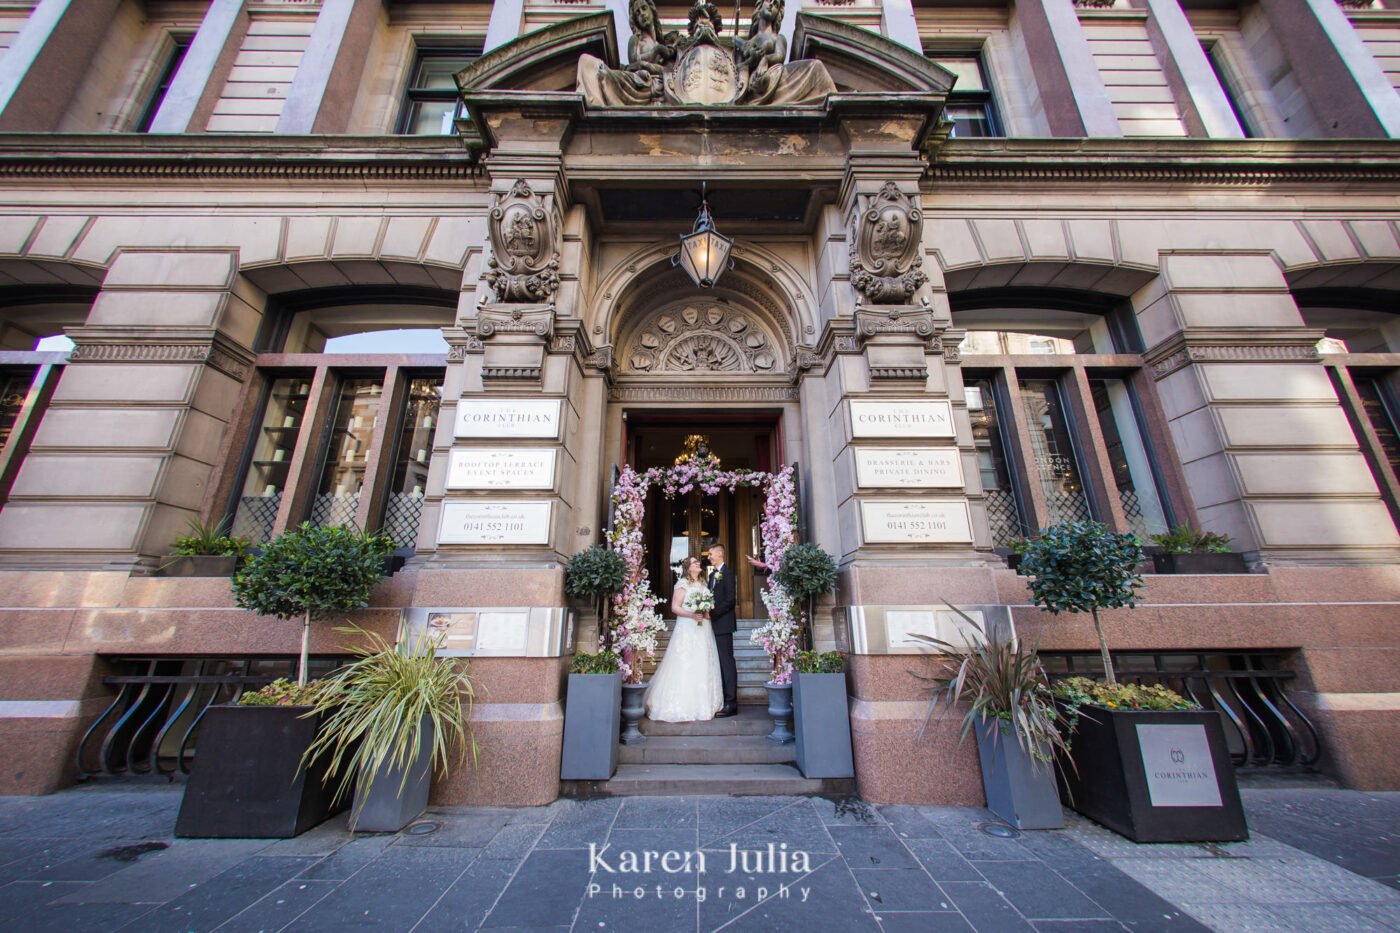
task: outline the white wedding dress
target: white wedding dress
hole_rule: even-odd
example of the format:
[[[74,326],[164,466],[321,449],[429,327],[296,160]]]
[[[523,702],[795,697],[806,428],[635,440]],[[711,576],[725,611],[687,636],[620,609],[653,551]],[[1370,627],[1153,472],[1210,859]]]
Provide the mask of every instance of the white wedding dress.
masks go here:
[[[653,721],[678,722],[709,720],[723,707],[723,693],[718,654],[709,620],[698,623],[690,617],[678,616],[667,647],[644,696],[646,714]],[[677,588],[686,587],[686,583],[677,583]],[[690,586],[705,587],[702,582]]]

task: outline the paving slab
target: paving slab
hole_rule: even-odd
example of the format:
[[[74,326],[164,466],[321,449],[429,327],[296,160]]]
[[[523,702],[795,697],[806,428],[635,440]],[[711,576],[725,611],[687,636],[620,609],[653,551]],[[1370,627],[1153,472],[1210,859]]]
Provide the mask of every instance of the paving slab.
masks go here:
[[[1069,812],[1065,830],[993,836],[994,816],[981,808],[877,806],[852,796],[668,796],[566,800],[531,808],[432,808],[412,833],[354,835],[339,817],[293,840],[174,840],[179,793],[149,785],[87,786],[42,798],[0,798],[0,931],[341,931],[348,930],[461,931],[556,930],[570,933],[760,931],[901,933],[907,931],[1086,933],[1114,930],[1180,933],[1214,930],[1400,931],[1400,900],[1389,841],[1400,837],[1400,794],[1360,794],[1331,787],[1248,790],[1244,798],[1254,836],[1239,844],[1136,845]],[[651,859],[634,870],[618,870],[624,850]],[[83,819],[96,829],[90,836],[78,832]],[[600,848],[612,869],[597,864]]]

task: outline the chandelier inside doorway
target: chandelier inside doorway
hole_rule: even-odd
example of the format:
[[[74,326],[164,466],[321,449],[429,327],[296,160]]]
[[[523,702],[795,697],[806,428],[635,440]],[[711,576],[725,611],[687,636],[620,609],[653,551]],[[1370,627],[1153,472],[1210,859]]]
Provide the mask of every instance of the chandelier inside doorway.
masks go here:
[[[643,661],[655,658],[658,598],[651,592],[643,536],[646,496],[653,485],[669,500],[698,489],[706,495],[746,488],[760,489],[765,493],[764,516],[760,527],[764,564],[770,572],[761,596],[770,616],[766,623],[753,631],[750,641],[763,647],[772,664],[772,683],[789,684],[799,644],[800,628],[806,621],[777,577],[788,549],[797,543],[797,504],[795,470],[789,464],[776,473],[722,469],[719,458],[706,449],[701,453],[701,434],[686,439],[697,438],[694,455],[683,455],[672,467],[654,467],[639,473],[629,465],[623,467],[613,490],[614,521],[607,534],[611,547],[622,556],[627,569],[625,586],[613,599],[615,625],[600,634],[601,648],[617,647],[621,656],[620,667],[627,682],[640,683]]]

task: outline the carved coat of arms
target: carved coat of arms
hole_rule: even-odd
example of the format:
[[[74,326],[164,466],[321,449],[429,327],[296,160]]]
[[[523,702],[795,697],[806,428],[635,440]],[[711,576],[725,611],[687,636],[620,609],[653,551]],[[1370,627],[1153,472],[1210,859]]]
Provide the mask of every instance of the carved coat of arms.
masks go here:
[[[517,181],[507,195],[499,196],[491,212],[489,228],[493,252],[483,277],[495,291],[497,301],[503,303],[544,303],[551,299],[558,285],[559,256],[556,248],[555,226],[550,206],[522,179]]]

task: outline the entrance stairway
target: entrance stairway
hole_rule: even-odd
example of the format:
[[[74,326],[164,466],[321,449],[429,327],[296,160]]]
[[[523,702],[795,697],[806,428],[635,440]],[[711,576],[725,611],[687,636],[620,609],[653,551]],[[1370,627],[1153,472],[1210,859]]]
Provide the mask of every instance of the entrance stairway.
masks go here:
[[[761,619],[740,619],[734,637],[734,651],[738,675],[737,693],[739,704],[755,704],[767,707],[767,695],[763,685],[770,679],[771,671],[768,659],[761,646],[751,643],[750,633],[765,622]],[[673,619],[665,634],[658,637],[657,661],[646,664],[643,668],[648,679],[663,656],[675,623]]]
[[[610,781],[563,781],[562,793],[567,796],[770,795],[848,795],[856,792],[853,779],[805,779],[795,766],[796,744],[780,745],[766,740],[773,724],[767,713],[766,683],[771,675],[768,660],[761,647],[749,643],[749,634],[762,620],[740,620],[735,642],[740,710],[737,716],[701,722],[670,723],[641,720],[640,727],[647,740],[641,744],[619,746],[619,768]],[[660,638],[659,659],[670,636]],[[655,665],[646,667],[648,678]]]

